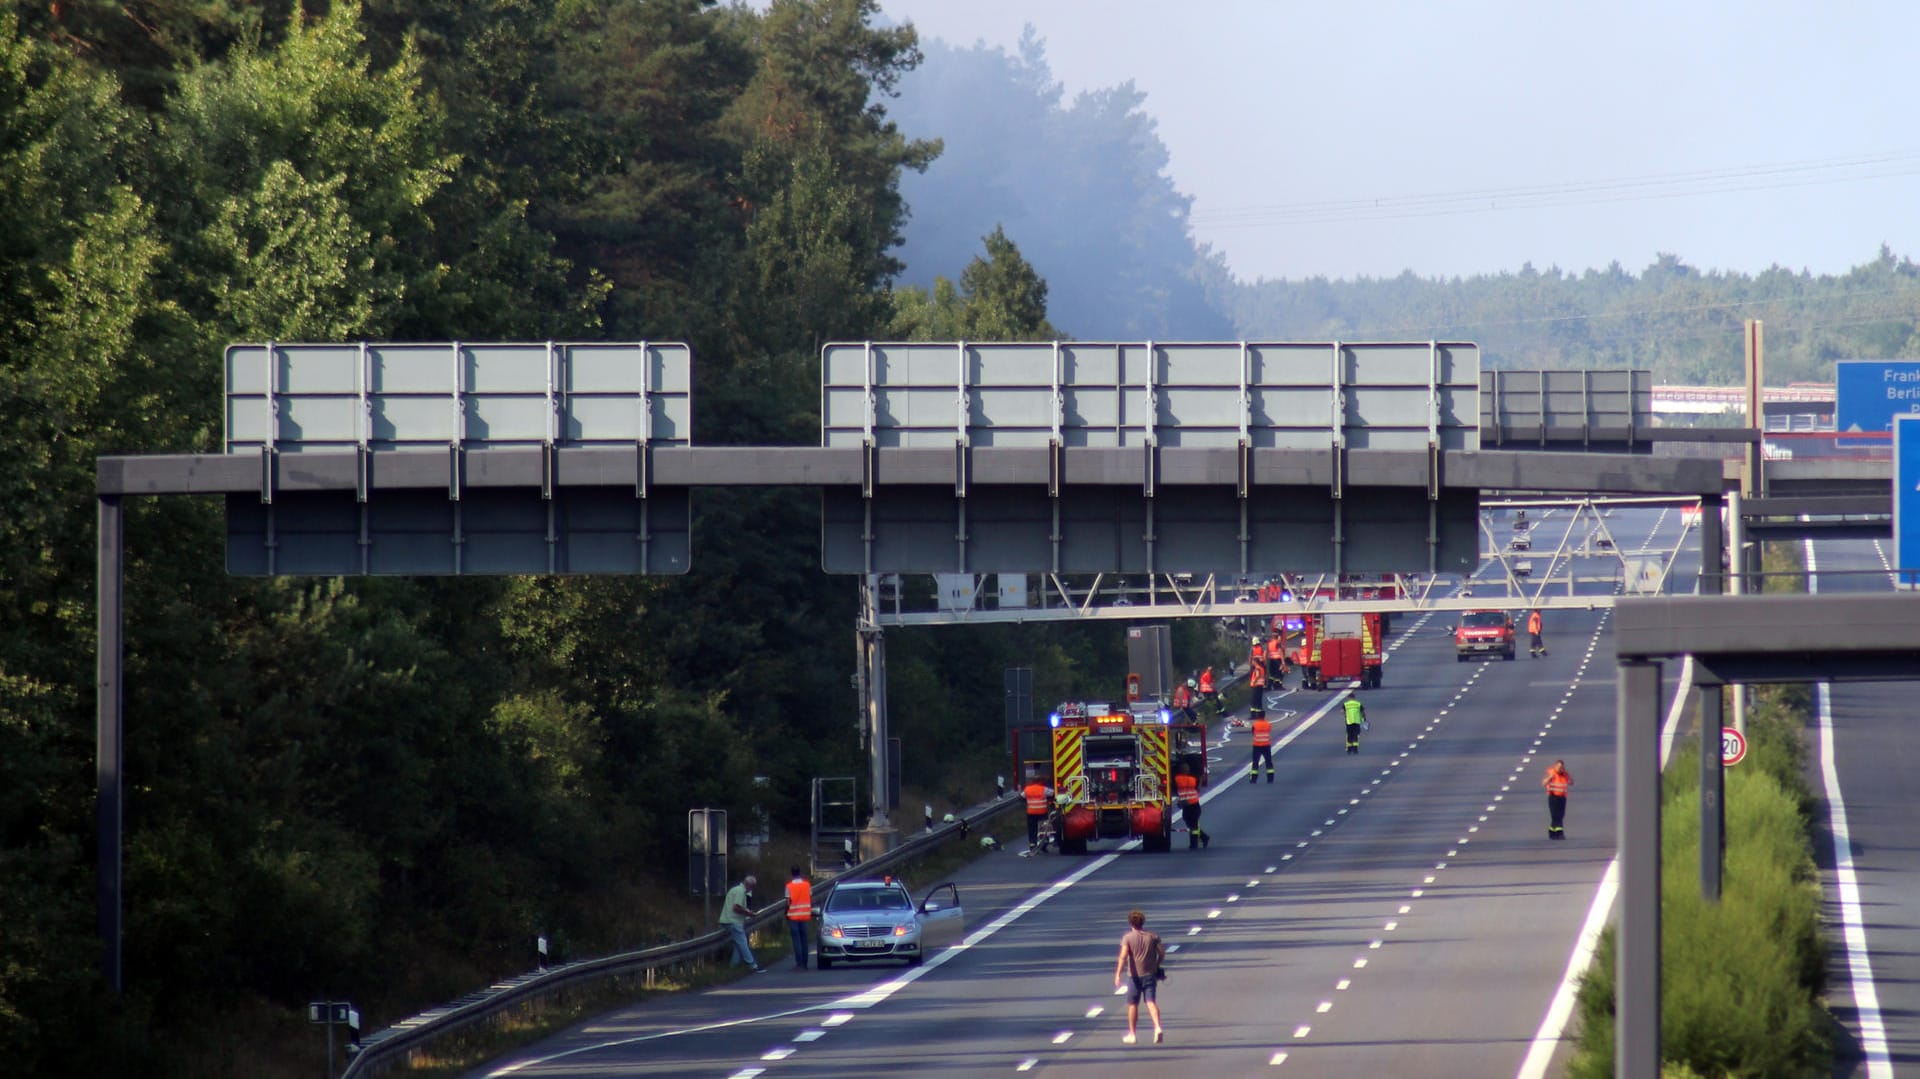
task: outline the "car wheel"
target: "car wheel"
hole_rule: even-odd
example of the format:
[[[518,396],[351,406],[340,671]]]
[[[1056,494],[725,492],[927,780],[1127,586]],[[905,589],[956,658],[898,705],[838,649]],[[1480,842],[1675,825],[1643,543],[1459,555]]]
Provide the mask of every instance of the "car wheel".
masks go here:
[[[1464,654],[1457,654],[1457,662],[1463,663],[1468,661],[1468,655]]]

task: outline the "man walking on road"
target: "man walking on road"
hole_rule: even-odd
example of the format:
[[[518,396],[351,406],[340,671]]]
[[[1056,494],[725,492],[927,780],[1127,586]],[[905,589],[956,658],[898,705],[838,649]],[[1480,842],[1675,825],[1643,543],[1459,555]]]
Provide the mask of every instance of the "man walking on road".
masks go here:
[[[1568,793],[1572,780],[1563,760],[1556,760],[1548,769],[1542,785],[1547,790],[1550,819],[1548,835],[1551,840],[1561,840],[1565,838],[1563,825]]]
[[[1249,783],[1257,783],[1259,770],[1264,760],[1268,784],[1273,782],[1275,773],[1271,752],[1271,723],[1266,719],[1263,706],[1256,701],[1250,711],[1251,723],[1252,753],[1249,776]]]
[[[1530,656],[1535,658],[1547,654],[1542,638],[1543,620],[1540,610],[1534,609],[1530,614],[1527,621],[1527,630],[1530,635]]]
[[[723,901],[723,911],[718,921],[728,932],[735,948],[735,954],[731,965],[746,964],[754,973],[762,973],[766,969],[758,963],[751,950],[746,929],[746,922],[754,913],[749,904],[752,890],[758,879],[752,875],[747,875],[727,893]]]
[[[1350,695],[1343,703],[1346,740],[1346,753],[1357,754],[1359,745],[1360,734],[1366,722],[1363,703],[1356,697]]]
[[[1135,1044],[1139,1003],[1144,998],[1154,1025],[1154,1041],[1159,1044],[1165,1038],[1155,989],[1164,976],[1161,970],[1165,949],[1160,937],[1144,929],[1145,915],[1137,909],[1128,914],[1129,929],[1122,937],[1114,978],[1116,988],[1122,986],[1123,975],[1127,976],[1128,1030],[1122,1041],[1126,1044]]]

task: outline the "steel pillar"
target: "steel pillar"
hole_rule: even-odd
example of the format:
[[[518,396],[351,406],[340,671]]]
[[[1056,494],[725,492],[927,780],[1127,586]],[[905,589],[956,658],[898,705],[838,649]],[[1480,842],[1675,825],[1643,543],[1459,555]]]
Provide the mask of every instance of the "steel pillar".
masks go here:
[[[101,973],[110,990],[117,995],[122,991],[122,860],[123,680],[123,516],[119,496],[97,497],[97,626],[98,642],[96,699],[97,721],[96,778],[97,877],[96,882],[97,930],[101,945]]]

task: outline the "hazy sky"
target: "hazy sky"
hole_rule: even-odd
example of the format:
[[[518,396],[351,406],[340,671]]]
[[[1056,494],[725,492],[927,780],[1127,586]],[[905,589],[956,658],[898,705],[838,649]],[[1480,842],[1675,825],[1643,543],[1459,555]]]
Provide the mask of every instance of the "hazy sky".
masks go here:
[[[1033,25],[1068,96],[1133,80],[1169,149],[1174,186],[1191,197],[1194,235],[1223,253],[1237,277],[1454,276],[1556,265],[1571,272],[1618,262],[1636,274],[1664,252],[1700,269],[1757,272],[1771,265],[1832,274],[1873,259],[1884,242],[1900,255],[1920,257],[1920,3],[1612,2],[1286,3],[1226,0],[879,0],[887,16],[912,21],[924,36],[1015,49],[1025,24]]]

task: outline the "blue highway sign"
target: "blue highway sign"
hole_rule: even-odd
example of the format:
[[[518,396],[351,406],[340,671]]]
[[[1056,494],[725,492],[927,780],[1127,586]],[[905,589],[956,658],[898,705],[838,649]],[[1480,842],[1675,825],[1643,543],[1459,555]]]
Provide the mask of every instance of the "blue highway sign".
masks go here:
[[[1920,415],[1903,415],[1894,419],[1893,522],[1898,588],[1913,588],[1920,585]]]
[[[1862,360],[1836,363],[1836,397],[1835,420],[1838,434],[1888,432],[1895,415],[1920,412],[1920,361]],[[1872,444],[1865,440],[1851,440],[1852,444]],[[1849,444],[1849,440],[1841,437],[1841,445]]]

